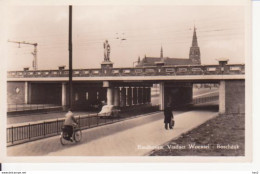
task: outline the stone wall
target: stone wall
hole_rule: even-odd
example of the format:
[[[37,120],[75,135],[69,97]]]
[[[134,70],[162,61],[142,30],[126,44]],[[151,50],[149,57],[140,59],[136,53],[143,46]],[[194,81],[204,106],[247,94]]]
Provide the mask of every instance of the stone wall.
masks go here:
[[[243,80],[228,80],[230,81],[225,81],[225,107],[226,113],[245,113],[245,81]]]
[[[33,104],[56,104],[60,105],[61,103],[61,83],[31,83],[31,95],[30,93],[31,98],[30,103]]]
[[[25,82],[8,82],[7,85],[7,104],[23,104],[25,101]]]

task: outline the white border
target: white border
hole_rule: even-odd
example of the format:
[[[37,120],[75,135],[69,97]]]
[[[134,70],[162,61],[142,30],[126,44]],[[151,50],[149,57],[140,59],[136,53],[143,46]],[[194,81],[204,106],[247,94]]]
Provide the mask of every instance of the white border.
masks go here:
[[[32,164],[27,164],[21,163],[11,164],[9,169],[18,170],[61,170],[61,169],[70,171],[73,170],[112,170],[110,169],[119,170],[137,170],[135,169],[143,170],[147,170],[148,167],[151,170],[157,170],[163,168],[167,170],[187,170],[187,166],[188,164],[190,170],[245,170],[259,171],[259,151],[257,147],[260,147],[259,143],[260,139],[259,134],[257,134],[257,130],[259,133],[259,112],[257,104],[260,102],[258,97],[254,97],[254,106],[253,127],[254,137],[255,143],[253,151],[254,158],[252,163],[214,163],[199,163],[187,164],[186,161],[182,161],[185,163],[158,163],[128,164],[115,164],[101,163],[97,164],[75,163],[68,165],[66,163],[50,164],[42,164],[38,163]],[[258,64],[259,66],[259,59],[260,55],[257,51],[260,44],[259,41],[254,40],[254,70],[253,75],[260,74]],[[180,2],[175,0],[169,1],[161,1],[152,0],[148,1],[141,1],[144,5],[149,3],[149,5],[159,5],[175,3],[180,4]],[[204,5],[208,4],[209,5],[219,5],[223,4],[223,1],[207,1],[196,1],[196,5],[202,4]],[[259,92],[255,89],[260,89],[259,81],[254,75],[254,96],[260,97]],[[253,9],[254,15],[257,15],[260,19],[260,2],[253,2],[255,6]],[[65,1],[54,1],[47,0],[40,3],[47,5],[51,3],[54,5],[59,5],[64,4]],[[76,2],[80,2],[83,4],[87,4],[100,4],[104,3],[104,0],[98,1],[85,1],[84,3],[81,1],[74,1],[73,4]],[[229,0],[228,2],[231,6],[233,4],[241,5],[241,3],[250,2],[243,0]],[[9,1],[10,4],[19,3],[23,3],[20,5],[32,4],[32,1],[26,0],[22,2],[20,1]],[[254,31],[260,31],[259,23],[254,23]],[[247,90],[251,88],[251,80],[247,78]],[[136,4],[140,5],[140,1],[135,0],[130,3],[132,5]],[[182,5],[188,3],[192,2],[188,0],[181,2]],[[127,4],[126,1],[120,1],[120,4],[122,3],[129,6],[129,0]],[[251,99],[246,98],[247,104],[251,104]],[[254,38],[259,38],[259,33],[255,33]],[[1,91],[7,90],[1,85]],[[119,3],[119,1],[114,0],[109,2]],[[1,94],[1,101],[5,101],[5,100]],[[257,6],[258,11],[254,10]],[[1,131],[1,135],[3,135],[3,131]],[[6,74],[1,71],[1,74]],[[258,21],[255,18],[254,21]],[[2,119],[0,123],[3,123]],[[2,141],[1,145],[4,143]],[[34,160],[35,158],[30,159]],[[22,161],[22,157],[20,161]],[[68,3],[70,2],[66,1]]]

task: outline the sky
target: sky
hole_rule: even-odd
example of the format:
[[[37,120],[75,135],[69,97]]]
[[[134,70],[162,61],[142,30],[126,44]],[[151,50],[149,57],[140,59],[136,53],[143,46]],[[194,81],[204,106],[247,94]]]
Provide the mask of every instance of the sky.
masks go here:
[[[164,57],[179,58],[188,58],[191,44],[194,25],[197,29],[198,44],[200,48],[202,64],[217,64],[217,58],[228,58],[230,63],[245,63],[245,11],[244,6],[207,6],[143,5],[97,5],[79,6],[73,5],[73,69],[96,68],[100,68],[100,64],[104,58],[103,42],[107,39],[111,47],[110,60],[114,63],[114,67],[132,67],[134,62],[145,55],[149,57],[159,57],[161,46],[163,50]],[[55,69],[64,64],[68,69],[68,20],[69,10],[68,6],[52,6],[9,6],[7,14],[8,40],[15,41],[24,41],[32,43],[38,43],[38,69]],[[33,51],[33,46],[29,45],[20,45],[10,42],[6,42],[7,46],[7,70],[21,70],[25,67],[32,69]]]

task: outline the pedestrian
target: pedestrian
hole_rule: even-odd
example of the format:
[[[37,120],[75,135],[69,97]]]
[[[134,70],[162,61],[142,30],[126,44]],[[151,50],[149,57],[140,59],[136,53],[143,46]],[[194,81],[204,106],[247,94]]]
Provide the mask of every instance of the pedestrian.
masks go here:
[[[168,128],[168,124],[169,124],[169,128],[172,129],[173,129],[172,124],[173,115],[172,112],[171,105],[169,102],[164,110],[164,119],[165,127],[166,131]]]

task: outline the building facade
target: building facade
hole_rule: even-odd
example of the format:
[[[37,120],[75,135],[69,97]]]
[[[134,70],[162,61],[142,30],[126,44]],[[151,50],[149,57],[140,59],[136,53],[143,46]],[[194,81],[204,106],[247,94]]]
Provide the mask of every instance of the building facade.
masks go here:
[[[198,45],[196,30],[195,26],[193,32],[192,44],[190,48],[189,57],[190,58],[174,58],[164,57],[163,54],[163,48],[161,47],[160,57],[147,57],[146,54],[142,60],[139,57],[138,61],[138,64],[135,66],[138,67],[148,66],[165,65],[201,65],[200,53],[200,49]]]

